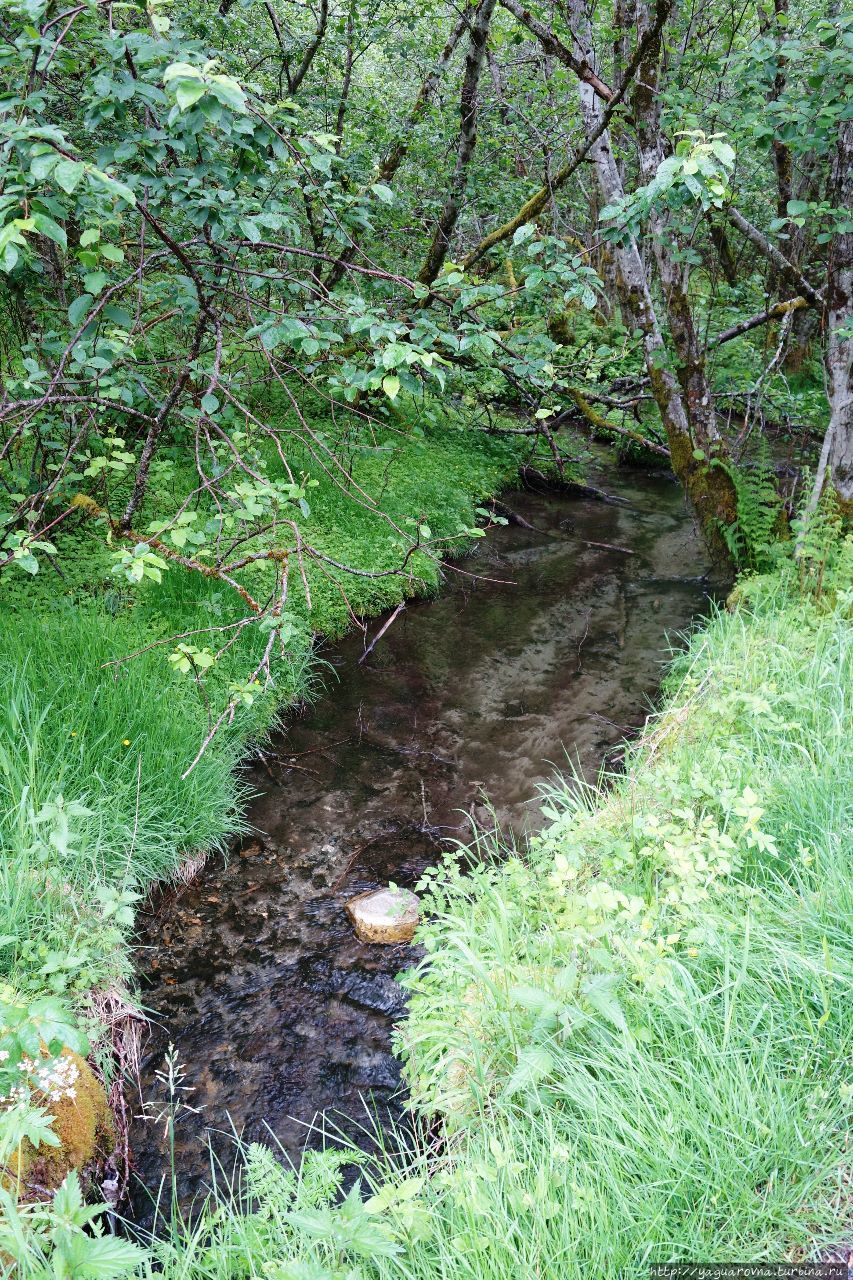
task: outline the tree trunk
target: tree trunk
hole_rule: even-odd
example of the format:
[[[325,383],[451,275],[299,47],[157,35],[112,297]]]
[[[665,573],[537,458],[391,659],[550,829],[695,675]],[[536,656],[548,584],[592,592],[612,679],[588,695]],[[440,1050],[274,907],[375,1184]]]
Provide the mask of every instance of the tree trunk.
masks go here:
[[[658,13],[655,26],[638,44],[626,68],[622,80],[599,117],[596,127],[576,154],[554,174],[549,187],[542,187],[530,197],[513,217],[490,233],[467,254],[462,264],[465,270],[469,270],[491,249],[510,238],[519,227],[532,220],[544,209],[556,191],[567,183],[578,170],[581,164],[591,159],[593,148],[609,124],[632,82],[645,52],[646,44],[658,35],[671,6],[672,0],[658,0]]]
[[[476,145],[478,94],[480,76],[485,58],[488,33],[497,0],[480,0],[471,22],[470,38],[462,87],[460,109],[460,130],[456,161],[448,194],[437,224],[432,241],[418,279],[422,284],[431,284],[439,274],[449,251],[450,241],[461,211],[468,166]]]
[[[641,334],[644,357],[652,391],[665,431],[674,472],[683,485],[698,517],[715,562],[722,568],[730,568],[731,556],[722,534],[722,526],[732,524],[737,515],[735,493],[730,478],[723,468],[710,466],[708,460],[694,456],[698,447],[693,438],[681,387],[668,367],[668,355],[660,329],[643,264],[635,240],[631,237],[615,245],[613,251],[618,295],[626,327]],[[624,195],[608,132],[604,129],[590,153],[603,203],[612,205]],[[569,0],[568,6],[577,40],[587,61],[594,66],[590,28],[583,0]],[[593,136],[599,126],[603,107],[590,84],[579,82],[580,107],[588,136]]]
[[[688,272],[672,252],[675,236],[668,215],[653,204],[649,218],[653,251],[666,305],[670,332],[678,360],[678,375],[695,446],[707,452],[720,451],[722,444],[717,423],[713,395],[707,375],[704,349],[695,330],[687,289]],[[642,179],[648,185],[666,157],[660,123],[659,94],[659,69],[661,41],[659,37],[650,43],[636,80],[633,95],[633,105]],[[636,25],[640,36],[651,29],[652,24],[646,0],[636,0]]]
[[[441,79],[448,67],[461,37],[467,26],[467,14],[463,12],[452,30],[438,59],[425,78],[422,84],[405,124],[387,153],[379,163],[371,182],[391,183],[406,156],[415,128],[431,103]],[[349,257],[359,250],[360,236],[353,232],[350,245],[341,251],[329,271],[324,287],[330,291],[339,283],[345,274]]]
[[[853,231],[837,234],[831,246],[826,287],[828,337],[826,353],[826,365],[830,413],[828,461],[829,474],[846,520],[853,520]],[[849,211],[853,206],[853,118],[840,122],[833,171],[833,203],[840,209]],[[824,484],[824,476],[819,476],[819,483]]]

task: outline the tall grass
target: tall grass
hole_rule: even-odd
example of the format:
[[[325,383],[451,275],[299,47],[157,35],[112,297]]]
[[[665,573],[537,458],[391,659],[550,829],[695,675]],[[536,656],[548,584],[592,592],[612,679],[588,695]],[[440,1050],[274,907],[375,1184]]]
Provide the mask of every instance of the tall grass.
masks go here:
[[[311,1156],[305,1181],[280,1171],[262,1147],[248,1149],[244,1177],[220,1190],[177,1246],[162,1246],[160,1262],[169,1277],[369,1277],[373,1280],[519,1280],[633,1274],[652,1261],[776,1261],[810,1258],[849,1239],[849,1149],[853,1036],[853,950],[849,927],[853,881],[853,723],[853,647],[845,593],[834,608],[799,597],[776,579],[753,590],[751,608],[716,616],[672,670],[664,709],[629,755],[627,773],[592,793],[558,780],[543,798],[550,825],[526,850],[499,856],[495,837],[484,837],[469,854],[469,871],[450,861],[428,888],[424,962],[405,979],[411,998],[409,1019],[398,1035],[416,1110],[432,1120],[432,1140],[387,1157],[379,1175],[365,1174],[372,1197],[335,1201],[312,1191],[323,1156]],[[442,1118],[442,1142],[435,1146],[435,1116]],[[334,1154],[324,1169],[337,1186]]]

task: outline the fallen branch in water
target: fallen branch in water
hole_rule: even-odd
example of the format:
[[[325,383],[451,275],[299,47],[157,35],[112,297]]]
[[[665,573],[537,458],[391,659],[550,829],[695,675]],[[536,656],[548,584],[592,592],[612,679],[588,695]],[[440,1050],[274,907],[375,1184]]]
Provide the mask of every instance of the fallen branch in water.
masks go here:
[[[380,629],[369,646],[364,651],[359,660],[359,665],[363,663],[399,615],[399,614],[405,610],[405,602],[401,602]]]
[[[511,523],[520,527],[544,536],[554,536],[545,530],[540,529],[533,525],[522,516],[497,499],[492,499],[491,504],[495,510],[502,514]]]
[[[607,433],[611,432],[629,439],[635,443],[652,452],[668,459],[671,457],[668,448],[644,436],[640,432],[616,425],[603,415],[596,412],[585,395],[576,388],[570,387],[565,389],[580,416],[590,425],[595,433]],[[569,415],[571,411],[564,415],[560,415],[561,418]]]
[[[633,550],[619,545],[594,541],[582,540],[584,545],[589,547],[614,551],[622,554],[634,556],[637,553]]]

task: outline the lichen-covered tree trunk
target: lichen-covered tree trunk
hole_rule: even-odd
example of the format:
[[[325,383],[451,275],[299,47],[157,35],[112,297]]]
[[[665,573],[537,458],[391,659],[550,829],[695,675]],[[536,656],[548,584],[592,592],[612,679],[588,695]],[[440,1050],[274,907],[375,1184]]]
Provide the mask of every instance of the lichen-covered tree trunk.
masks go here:
[[[846,518],[853,521],[853,232],[847,231],[836,235],[830,251],[826,295],[828,336],[826,352],[826,364],[830,412],[828,460],[829,474]],[[853,118],[840,122],[833,171],[834,204],[842,210],[853,211]]]
[[[666,307],[670,333],[677,357],[677,372],[682,389],[694,446],[710,453],[719,453],[722,444],[718,427],[713,394],[707,375],[705,352],[696,331],[688,295],[688,270],[673,252],[675,234],[666,212],[657,205],[652,205],[649,219],[653,252]],[[646,184],[652,181],[665,156],[660,120],[659,91],[661,40],[660,35],[649,44],[634,85],[633,108],[642,180]],[[635,9],[636,25],[639,37],[653,26],[646,0],[637,0]]]
[[[644,358],[656,404],[665,430],[673,468],[696,512],[712,554],[720,566],[729,566],[730,554],[721,529],[736,519],[736,498],[730,477],[722,467],[711,466],[707,458],[697,456],[703,447],[694,439],[681,385],[669,368],[669,358],[656,313],[645,269],[635,239],[629,236],[613,247],[617,289],[625,325],[641,334]],[[624,194],[608,130],[604,130],[590,152],[600,193],[605,204],[615,204]],[[568,6],[574,31],[584,57],[594,66],[594,54],[588,17],[582,0],[569,0]],[[602,104],[589,84],[579,82],[580,108],[588,136],[592,136],[601,123]]]

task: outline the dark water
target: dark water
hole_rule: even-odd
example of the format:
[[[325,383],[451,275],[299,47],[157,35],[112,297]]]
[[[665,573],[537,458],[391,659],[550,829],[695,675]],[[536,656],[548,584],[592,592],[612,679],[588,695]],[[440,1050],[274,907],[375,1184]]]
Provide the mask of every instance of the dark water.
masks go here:
[[[381,1117],[399,1115],[399,1069],[388,1048],[392,1023],[404,1012],[395,976],[412,961],[412,948],[358,944],[343,909],[348,897],[390,881],[411,887],[446,839],[465,838],[472,818],[491,821],[483,797],[491,797],[499,823],[521,832],[539,826],[535,787],[570,753],[590,777],[626,732],[641,724],[659,681],[668,641],[706,609],[706,560],[678,488],[665,478],[625,470],[605,482],[621,501],[609,503],[561,494],[514,493],[506,502],[537,530],[512,525],[493,531],[449,577],[440,598],[407,606],[362,665],[363,637],[354,635],[324,654],[336,671],[325,696],[273,742],[266,760],[248,771],[260,794],[249,815],[256,833],[225,860],[215,859],[190,886],[161,892],[142,924],[138,962],[145,1001],[157,1020],[146,1047],[142,1073],[146,1099],[164,1095],[155,1077],[170,1038],[176,1045],[197,1114],[184,1113],[176,1131],[181,1196],[190,1198],[208,1180],[207,1131],[239,1130],[247,1140],[276,1138],[292,1159],[321,1136],[309,1128],[321,1112],[336,1112],[343,1129],[353,1133],[372,1109]],[[155,1188],[166,1166],[163,1126],[139,1123],[133,1136],[140,1179]],[[214,1145],[230,1164],[230,1142],[214,1136]]]

